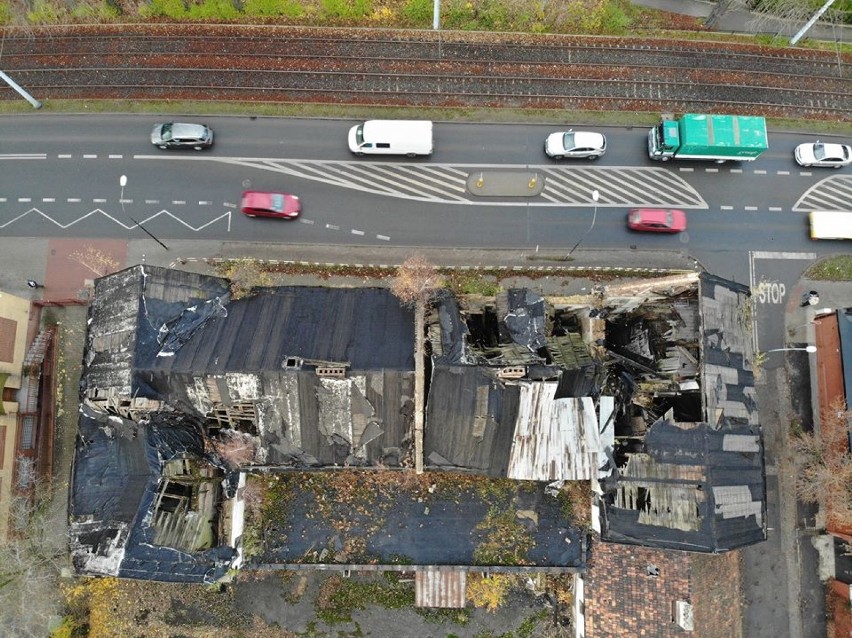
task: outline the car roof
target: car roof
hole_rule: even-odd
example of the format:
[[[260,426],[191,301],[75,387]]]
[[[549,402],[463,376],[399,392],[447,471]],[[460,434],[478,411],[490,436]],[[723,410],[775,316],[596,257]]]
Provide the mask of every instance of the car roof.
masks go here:
[[[591,146],[589,147],[599,146],[603,141],[604,137],[601,133],[585,131],[574,131],[574,141],[577,146]]]
[[[206,125],[190,123],[171,123],[171,132],[173,137],[181,138],[188,137],[199,137],[203,135],[207,129]]]
[[[658,223],[666,222],[669,211],[668,209],[649,209],[635,209],[635,212],[639,213],[643,222],[660,222]]]

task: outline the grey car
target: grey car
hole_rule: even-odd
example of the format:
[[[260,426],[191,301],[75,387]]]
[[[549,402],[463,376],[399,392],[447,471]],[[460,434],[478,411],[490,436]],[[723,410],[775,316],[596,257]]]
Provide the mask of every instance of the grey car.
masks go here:
[[[151,143],[162,149],[178,149],[182,148],[198,150],[211,147],[213,143],[213,130],[204,124],[182,123],[163,123],[155,126],[151,134]]]

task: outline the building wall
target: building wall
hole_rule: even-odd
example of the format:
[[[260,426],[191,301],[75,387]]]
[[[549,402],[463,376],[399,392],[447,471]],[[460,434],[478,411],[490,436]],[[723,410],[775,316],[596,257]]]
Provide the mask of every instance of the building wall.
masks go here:
[[[23,362],[26,351],[26,343],[30,304],[29,300],[0,292],[0,375],[7,374],[4,386],[6,397],[21,387]],[[3,401],[3,414],[0,414],[0,543],[4,542],[8,531],[9,503],[12,491],[16,444],[18,403],[14,401]]]

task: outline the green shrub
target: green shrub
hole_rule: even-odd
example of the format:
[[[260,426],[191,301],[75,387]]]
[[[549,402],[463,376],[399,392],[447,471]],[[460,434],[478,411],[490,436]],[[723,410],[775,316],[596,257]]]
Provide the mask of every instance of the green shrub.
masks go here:
[[[12,23],[13,13],[12,8],[10,4],[7,0],[0,0],[0,25],[7,25]]]
[[[119,8],[105,1],[93,0],[83,0],[77,2],[71,11],[71,14],[76,22],[87,23],[99,23],[110,22],[116,19],[120,14]]]
[[[320,0],[320,17],[325,19],[336,20],[350,20],[363,18],[371,13],[372,9],[372,5],[371,0]]]
[[[60,24],[68,21],[68,12],[64,6],[60,6],[48,0],[35,0],[32,10],[27,12],[27,19],[30,24]]]
[[[433,18],[434,5],[433,0],[407,0],[402,10],[402,15],[411,27],[424,28],[430,26]]]
[[[150,0],[149,4],[140,8],[140,14],[143,17],[166,17],[174,19],[181,19],[187,17],[187,11],[183,0]]]
[[[243,0],[243,13],[248,16],[261,17],[274,17],[281,16],[292,19],[299,18],[306,14],[302,4],[297,0]]]
[[[478,28],[477,15],[477,10],[472,2],[465,0],[449,0],[442,12],[441,26],[448,29],[475,30]]]
[[[611,35],[618,35],[626,33],[632,22],[631,19],[619,5],[612,2],[607,2],[604,8],[602,20],[602,32]]]
[[[188,17],[194,20],[211,20],[232,21],[240,15],[232,0],[203,0],[199,3],[190,4],[187,13]]]

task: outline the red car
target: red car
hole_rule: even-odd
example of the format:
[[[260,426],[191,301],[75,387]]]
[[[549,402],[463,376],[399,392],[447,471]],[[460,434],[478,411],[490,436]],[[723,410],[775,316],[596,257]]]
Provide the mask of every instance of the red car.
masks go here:
[[[288,193],[257,191],[244,191],[242,195],[241,209],[244,214],[250,217],[260,216],[291,219],[297,217],[301,211],[301,203],[299,197]]]
[[[680,232],[686,230],[687,224],[685,211],[673,209],[632,209],[628,216],[628,226],[631,230],[652,232],[673,233]]]

